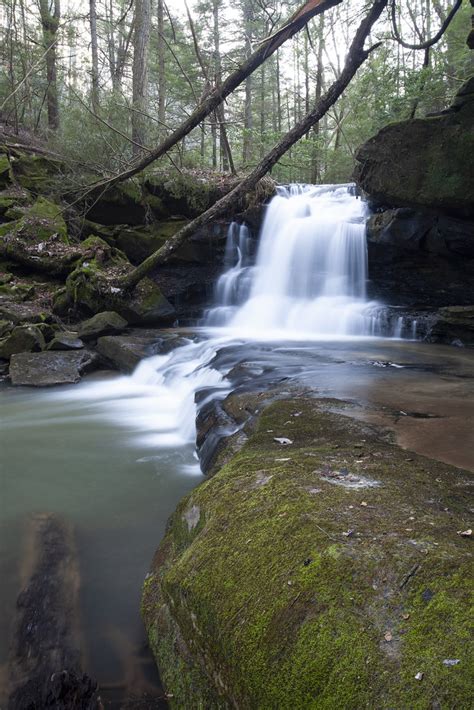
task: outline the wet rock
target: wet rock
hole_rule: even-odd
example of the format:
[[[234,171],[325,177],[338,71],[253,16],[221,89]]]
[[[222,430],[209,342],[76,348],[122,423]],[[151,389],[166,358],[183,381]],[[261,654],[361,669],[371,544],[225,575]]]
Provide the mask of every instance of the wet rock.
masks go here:
[[[440,309],[431,320],[431,325],[427,334],[426,339],[432,342],[441,342],[451,344],[461,345],[465,344],[474,345],[474,306],[454,306]]]
[[[48,346],[48,350],[75,350],[82,349],[84,345],[83,341],[77,337],[77,333],[73,332],[69,332],[59,332],[55,335],[51,341]]]
[[[91,318],[81,323],[78,330],[78,336],[84,340],[92,340],[104,335],[122,332],[128,325],[127,321],[117,313],[112,311],[98,313]]]
[[[129,373],[133,371],[140,361],[145,358],[159,353],[162,342],[159,338],[146,336],[133,335],[131,336],[110,336],[100,337],[97,343],[97,350],[104,359],[115,368],[125,373]]]
[[[10,334],[0,341],[0,358],[8,359],[13,355],[17,353],[40,351],[45,348],[45,339],[40,329],[35,326],[32,325],[28,326],[18,326],[13,329]]]
[[[441,213],[424,210],[415,210],[411,208],[397,208],[374,214],[369,219],[367,225],[367,235],[369,240],[379,244],[389,245],[399,249],[416,250],[438,255],[474,258],[474,222],[469,220],[463,220],[450,217]]]
[[[96,692],[97,684],[81,670],[79,618],[79,572],[72,531],[66,523],[52,514],[35,515],[30,527],[29,557],[32,561],[32,567],[24,571],[29,581],[19,596],[8,665],[10,688],[8,710],[73,710],[98,710],[101,706]]]
[[[35,353],[20,353],[11,356],[9,375],[13,385],[40,387],[67,384],[73,384],[79,381],[83,375],[96,367],[98,363],[97,354],[84,350],[79,351],[51,351]]]
[[[332,410],[334,404],[298,396],[268,406],[245,444],[218,472],[183,499],[172,516],[143,587],[142,612],[149,639],[172,707],[308,707],[383,707],[388,696],[392,707],[411,707],[415,701],[422,707],[431,707],[441,695],[448,704],[468,704],[471,696],[470,672],[461,663],[449,677],[441,662],[433,665],[432,658],[465,657],[469,647],[470,549],[456,532],[456,522],[442,510],[446,500],[460,526],[470,505],[468,483],[472,476],[463,470],[460,487],[460,469],[413,454],[410,460],[381,433]],[[359,489],[333,485],[317,473],[324,470],[380,481],[381,485]],[[291,420],[291,457],[277,457],[273,436],[283,436]],[[422,595],[427,588],[434,593],[433,601],[423,604]],[[414,676],[421,667],[428,682],[419,684]],[[435,484],[437,505],[426,494]],[[358,447],[364,441],[363,461]]]

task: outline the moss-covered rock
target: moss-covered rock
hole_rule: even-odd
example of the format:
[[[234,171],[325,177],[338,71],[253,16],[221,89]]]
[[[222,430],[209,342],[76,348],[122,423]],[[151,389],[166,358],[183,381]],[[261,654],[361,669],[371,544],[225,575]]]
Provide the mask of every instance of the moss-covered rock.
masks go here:
[[[31,325],[27,326],[18,326],[13,329],[10,334],[0,341],[0,358],[9,359],[12,355],[17,353],[39,351],[45,349],[45,340],[41,331],[37,326]]]
[[[384,205],[393,206],[417,206],[443,209],[464,216],[474,216],[474,172],[472,168],[472,156],[474,152],[474,76],[461,90],[450,111],[433,117],[405,121],[388,125],[361,147],[356,156],[357,160],[355,179],[365,192]]]
[[[23,209],[29,204],[33,203],[33,196],[26,190],[17,186],[12,186],[0,192],[0,214],[5,221],[10,219],[10,216],[14,210],[16,216],[11,217],[11,219],[17,219],[24,214]]]
[[[264,411],[257,429],[239,453],[212,478],[203,483],[181,502],[172,518],[143,588],[142,611],[150,642],[173,708],[313,708],[320,710],[368,708],[429,710],[435,707],[469,709],[473,692],[471,624],[472,561],[471,540],[458,534],[466,528],[472,475],[399,449],[367,427],[329,409],[330,404],[299,398],[274,403]]]
[[[125,292],[120,285],[121,279],[133,268],[123,252],[109,245],[98,237],[93,236],[84,241],[81,246],[86,247],[90,256],[81,262],[68,277],[66,281],[65,290],[57,294],[54,305],[55,312],[62,313],[71,306],[93,313],[104,311],[115,311],[130,323],[140,325],[164,324],[173,320],[174,310],[152,279],[144,278],[131,293]]]
[[[7,154],[0,150],[0,190],[8,186],[12,183],[12,179],[10,163],[9,159]]]
[[[141,228],[118,228],[116,232],[116,245],[125,253],[132,263],[138,264],[159,248],[181,228],[186,224],[186,220],[166,220]],[[187,253],[185,249],[180,250],[181,258],[185,258]]]
[[[14,180],[21,186],[31,191],[36,194],[47,194],[58,184],[64,171],[64,167],[61,161],[49,156],[38,153],[22,151],[15,149],[10,149],[10,161]]]
[[[81,323],[78,330],[79,337],[86,340],[96,339],[103,335],[107,335],[121,333],[128,325],[127,321],[115,312],[102,312],[96,314],[91,318]]]
[[[144,202],[142,195],[141,188],[138,182],[131,180],[117,185],[108,190],[101,195],[96,196],[87,211],[87,219],[106,225],[126,224],[133,225],[144,224],[147,216],[148,209]]]
[[[67,227],[62,214],[62,210],[61,206],[43,197],[39,197],[31,206],[21,207],[17,205],[16,209],[21,209],[23,215],[17,220],[0,225],[0,237],[14,238],[23,240],[29,243],[39,243],[49,239],[54,236],[58,240],[64,243],[68,243]]]
[[[427,340],[434,342],[441,342],[451,344],[474,346],[474,306],[450,306],[438,310],[431,318],[431,324],[428,331]]]

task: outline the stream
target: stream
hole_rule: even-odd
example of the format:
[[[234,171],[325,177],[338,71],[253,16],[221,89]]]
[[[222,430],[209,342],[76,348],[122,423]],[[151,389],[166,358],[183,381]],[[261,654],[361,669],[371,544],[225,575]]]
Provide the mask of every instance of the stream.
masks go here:
[[[128,696],[148,699],[151,707],[161,707],[159,678],[149,654],[139,614],[141,586],[169,518],[181,498],[204,479],[195,450],[196,392],[221,399],[234,390],[290,389],[295,386],[317,396],[338,398],[351,404],[348,414],[388,429],[403,447],[474,471],[474,351],[416,342],[412,326],[386,321],[382,304],[365,301],[366,263],[364,231],[366,208],[347,186],[324,189],[296,186],[277,195],[268,211],[255,263],[246,229],[230,227],[225,272],[216,288],[216,302],[199,328],[181,334],[183,345],[171,352],[142,361],[130,377],[102,372],[84,379],[79,385],[38,391],[3,386],[0,395],[0,579],[0,667],[7,662],[10,626],[21,581],[27,523],[33,512],[55,512],[73,524],[81,576],[80,608],[85,670],[98,681],[106,707],[119,707]],[[407,339],[399,339],[404,328]]]

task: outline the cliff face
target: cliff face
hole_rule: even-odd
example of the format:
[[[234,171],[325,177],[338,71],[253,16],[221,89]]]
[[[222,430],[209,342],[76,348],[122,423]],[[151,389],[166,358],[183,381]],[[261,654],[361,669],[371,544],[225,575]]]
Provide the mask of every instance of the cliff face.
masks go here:
[[[410,206],[442,210],[461,217],[474,217],[474,172],[473,167],[474,141],[474,76],[460,90],[452,106],[446,112],[435,116],[389,124],[360,148],[356,156],[358,162],[354,177],[362,189],[381,205],[396,207]]]
[[[444,327],[446,308],[461,308],[470,325],[474,316],[474,173],[472,157],[474,153],[474,76],[462,86],[451,107],[440,115],[389,124],[359,149],[354,177],[361,188],[368,196],[374,211],[367,224],[370,276],[369,295],[412,313],[413,317],[423,324],[421,334],[432,340],[460,344],[474,343],[472,328],[458,323],[456,329]]]

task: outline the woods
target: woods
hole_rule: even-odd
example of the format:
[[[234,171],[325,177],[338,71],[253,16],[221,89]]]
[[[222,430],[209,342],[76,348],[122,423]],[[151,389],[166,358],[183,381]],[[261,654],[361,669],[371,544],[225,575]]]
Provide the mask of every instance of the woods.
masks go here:
[[[143,0],[90,0],[88,8],[66,0],[26,5],[24,0],[7,0],[3,6],[1,20],[3,61],[7,69],[1,78],[2,119],[14,134],[22,130],[31,131],[72,162],[85,162],[101,181],[121,175],[131,176],[153,161],[182,168],[247,171],[252,169],[274,144],[303,117],[312,103],[340,76],[351,37],[365,7],[351,0],[303,3],[299,0],[223,1],[189,3],[189,13],[183,3]],[[444,0],[395,1],[377,24],[375,40],[385,40],[380,52],[372,56],[344,96],[320,123],[272,169],[277,180],[348,180],[352,171],[354,148],[388,121],[442,110],[473,68],[466,42],[470,19],[469,4]],[[436,49],[418,50],[441,33]],[[283,43],[289,26],[295,29],[293,41]],[[443,25],[456,9],[457,14],[447,28]],[[304,21],[314,17],[307,25],[297,14],[304,8]]]

